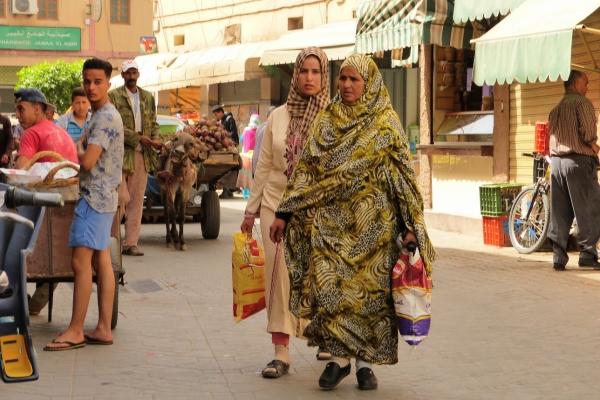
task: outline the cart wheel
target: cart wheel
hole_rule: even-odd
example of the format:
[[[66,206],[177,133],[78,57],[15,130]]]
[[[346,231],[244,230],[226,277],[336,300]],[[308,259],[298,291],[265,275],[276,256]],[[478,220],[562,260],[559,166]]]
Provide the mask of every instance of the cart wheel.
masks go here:
[[[202,198],[203,217],[201,220],[201,226],[202,234],[205,239],[215,239],[218,237],[220,229],[220,204],[217,192],[213,190],[203,193]]]
[[[114,273],[115,281],[115,290],[113,302],[113,306],[111,322],[111,329],[113,329],[117,326],[118,318],[118,311],[119,287],[120,272],[122,269],[122,255],[120,249],[120,245],[118,239],[114,237],[111,237],[110,242],[110,255]]]

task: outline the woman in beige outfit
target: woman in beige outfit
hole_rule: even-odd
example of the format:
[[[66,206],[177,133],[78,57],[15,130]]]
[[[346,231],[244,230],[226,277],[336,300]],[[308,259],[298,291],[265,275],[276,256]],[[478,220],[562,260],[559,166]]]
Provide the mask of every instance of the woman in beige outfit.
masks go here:
[[[263,238],[269,238],[269,229],[275,218],[275,213],[282,194],[308,136],[309,129],[316,116],[330,102],[328,77],[329,73],[328,60],[324,52],[318,48],[312,47],[301,51],[297,58],[294,68],[292,83],[286,104],[278,108],[270,114],[264,136],[254,180],[241,229],[243,233],[252,232],[255,218],[260,218],[261,233]],[[289,351],[289,335],[300,337],[309,321],[297,319],[289,310],[289,294],[290,290],[289,277],[282,246],[277,246],[269,240],[263,240],[266,259],[265,279],[266,285],[266,299],[268,323],[267,330],[272,336],[272,341],[275,346],[275,357],[262,372],[264,378],[277,378],[287,372],[291,363]],[[322,352],[316,356],[320,359],[327,359],[330,355]]]

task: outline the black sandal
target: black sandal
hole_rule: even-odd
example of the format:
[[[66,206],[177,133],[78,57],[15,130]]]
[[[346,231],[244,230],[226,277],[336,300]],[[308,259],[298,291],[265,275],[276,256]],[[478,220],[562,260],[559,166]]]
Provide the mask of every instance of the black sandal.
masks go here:
[[[262,372],[262,376],[265,378],[278,378],[289,371],[289,367],[290,365],[280,360],[272,360],[266,367]],[[276,371],[266,371],[269,370],[274,370]]]

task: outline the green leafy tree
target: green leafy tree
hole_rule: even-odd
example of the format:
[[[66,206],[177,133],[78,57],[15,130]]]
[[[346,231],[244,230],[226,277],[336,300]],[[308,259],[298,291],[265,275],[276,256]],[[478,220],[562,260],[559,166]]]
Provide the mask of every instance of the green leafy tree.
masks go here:
[[[57,111],[62,114],[70,107],[71,101],[71,92],[76,87],[82,86],[82,70],[84,60],[68,63],[62,60],[58,60],[52,64],[46,61],[32,66],[23,68],[17,73],[18,79],[15,89],[24,88],[36,88],[42,91],[49,103],[53,104],[57,107]]]

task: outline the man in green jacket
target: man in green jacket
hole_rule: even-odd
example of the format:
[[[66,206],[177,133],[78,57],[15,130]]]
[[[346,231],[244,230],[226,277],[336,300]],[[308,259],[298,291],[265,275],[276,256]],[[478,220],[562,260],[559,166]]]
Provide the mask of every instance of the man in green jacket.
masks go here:
[[[143,202],[148,173],[153,173],[159,166],[156,150],[163,145],[160,139],[160,128],[156,121],[155,102],[151,93],[138,87],[139,70],[136,62],[132,60],[123,62],[121,75],[125,85],[109,91],[109,99],[120,113],[124,127],[124,152],[122,184],[119,188],[119,204],[125,217],[125,236],[122,246],[124,255],[141,256],[145,254],[138,247],[143,207]]]

